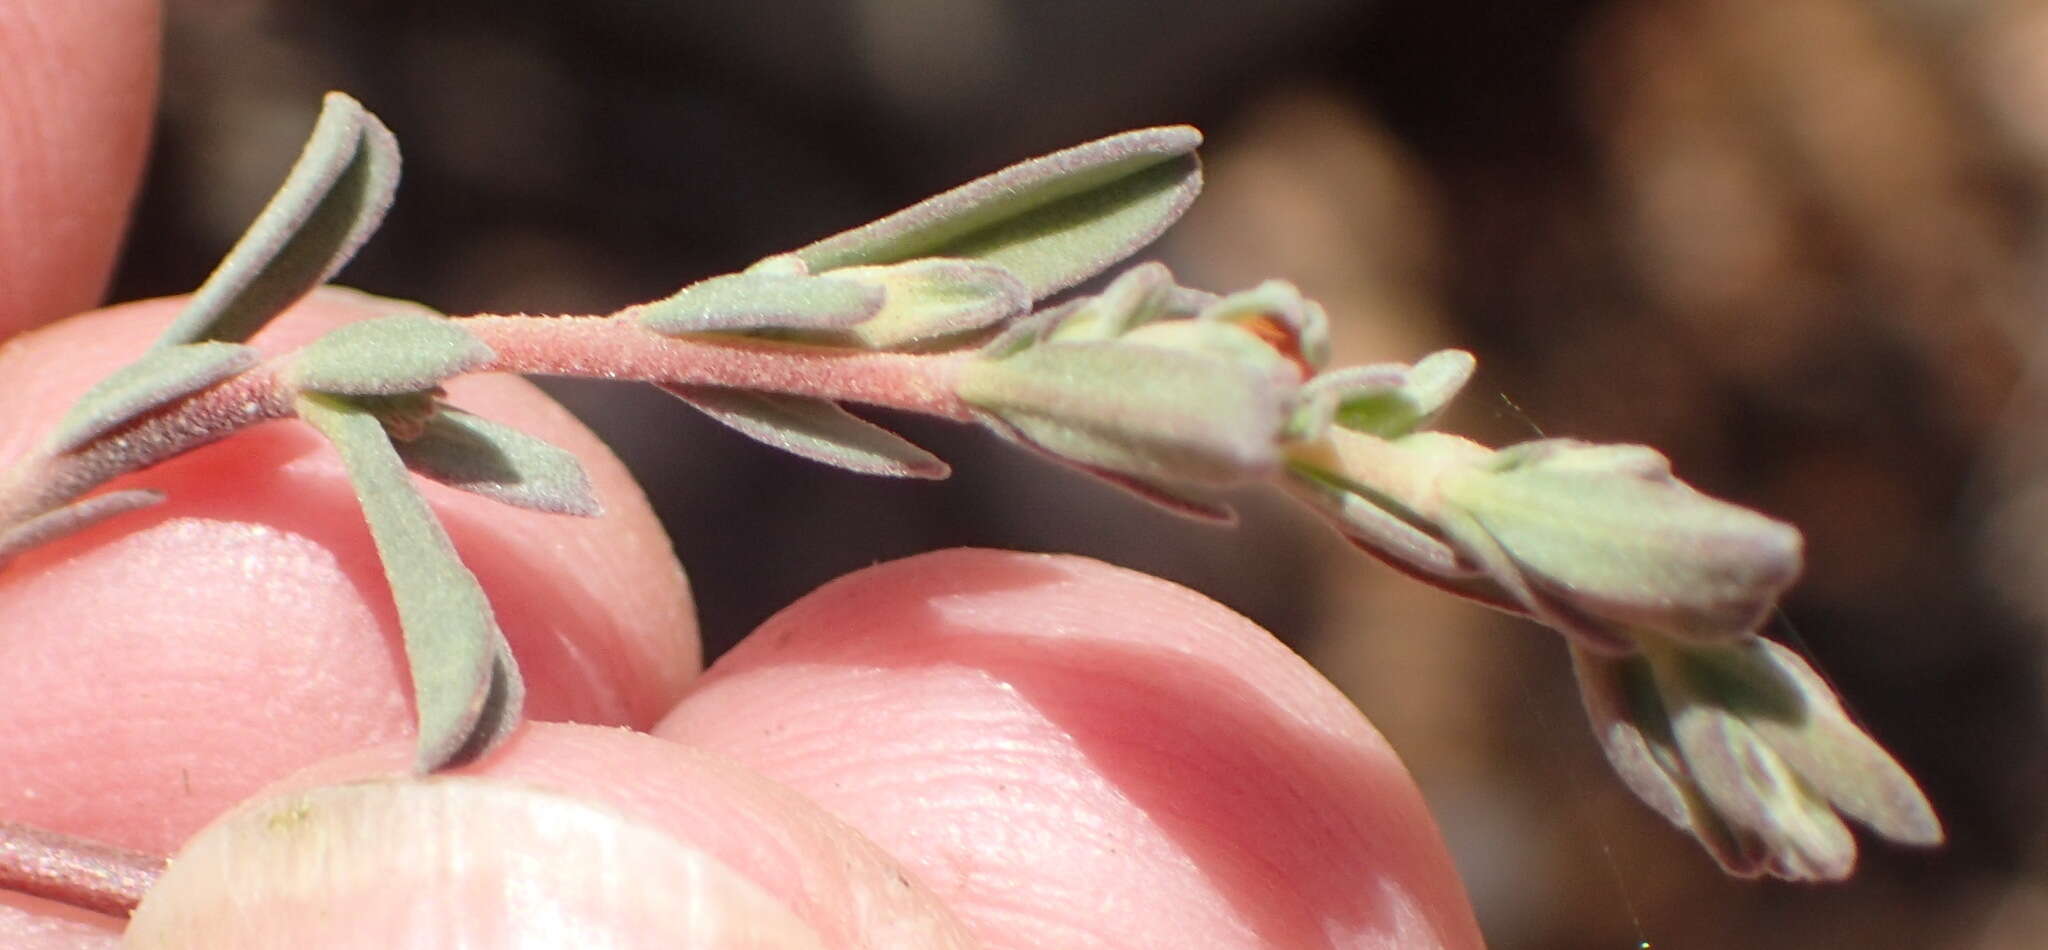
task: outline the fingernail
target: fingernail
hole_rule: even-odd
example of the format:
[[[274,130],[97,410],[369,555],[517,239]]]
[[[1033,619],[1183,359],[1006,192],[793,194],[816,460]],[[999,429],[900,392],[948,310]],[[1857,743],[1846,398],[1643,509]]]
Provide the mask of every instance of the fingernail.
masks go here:
[[[203,831],[182,850],[136,911],[127,934],[129,945],[147,947],[318,946],[434,947],[505,946],[789,948],[823,947],[817,932],[759,886],[709,855],[613,810],[553,793],[477,778],[370,781],[291,792],[244,805]]]

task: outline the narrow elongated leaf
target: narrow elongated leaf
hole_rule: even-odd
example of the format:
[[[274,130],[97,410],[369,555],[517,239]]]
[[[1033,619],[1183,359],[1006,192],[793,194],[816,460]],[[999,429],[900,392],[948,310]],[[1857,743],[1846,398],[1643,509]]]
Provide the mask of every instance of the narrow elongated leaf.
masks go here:
[[[302,153],[278,191],[157,342],[160,347],[210,340],[237,342],[247,339],[279,312],[329,278],[349,260],[381,222],[396,190],[400,161],[395,137],[354,99],[331,91]]]
[[[507,716],[502,709],[492,712],[495,691],[500,705],[519,694],[516,670],[497,670],[505,645],[489,604],[475,576],[460,562],[448,537],[414,486],[377,416],[343,399],[306,393],[297,399],[298,413],[334,445],[348,471],[390,585],[404,635],[419,724],[416,766],[427,772],[474,758],[489,747],[478,735],[498,728]]]
[[[701,386],[663,384],[663,388],[733,430],[768,445],[799,456],[863,474],[934,479],[946,478],[951,470],[942,460],[887,430],[859,418],[829,400]]]
[[[815,273],[856,265],[887,264],[923,257],[978,258],[1008,269],[1036,300],[1087,279],[1152,241],[1183,213],[1200,188],[1202,174],[1194,152],[1201,134],[1189,126],[1172,126],[1127,132],[1021,163],[946,192],[867,225],[811,244],[794,252]]]
[[[30,549],[75,533],[114,516],[160,503],[165,497],[162,493],[149,490],[119,490],[91,497],[27,520],[0,534],[0,564]]]
[[[550,513],[596,516],[603,508],[592,494],[588,476],[573,454],[511,427],[444,405],[426,422],[419,436],[394,444],[401,459],[414,472],[441,483],[511,505]]]
[[[301,349],[293,358],[285,378],[298,389],[345,395],[390,395],[429,389],[447,379],[486,364],[496,356],[491,349],[452,321],[416,313],[402,313],[338,327]]]
[[[1278,460],[1277,442],[1290,393],[1251,368],[1206,354],[1112,341],[1054,342],[1033,345],[1001,360],[976,360],[962,366],[954,391],[965,402],[1004,422],[1035,445],[1080,466],[1110,470],[1153,482],[1225,489],[1268,474]]]
[[[457,765],[477,759],[513,734],[523,722],[524,684],[506,639],[499,635],[490,670],[490,681],[483,704],[468,741],[449,757],[449,765]]]
[[[1176,485],[1162,479],[1141,477],[1066,457],[1037,442],[1026,432],[1000,417],[990,413],[980,413],[977,420],[1000,437],[1036,455],[1087,474],[1117,487],[1149,503],[1178,515],[1223,526],[1235,525],[1237,518],[1235,510],[1226,503],[1210,497],[1210,493],[1190,485]]]
[[[851,268],[835,272],[835,276],[855,279],[885,289],[885,299],[878,313],[844,331],[859,345],[871,349],[883,350],[925,345],[981,331],[1028,310],[1032,301],[1025,287],[1005,269],[985,262],[934,258],[890,266]]]
[[[739,332],[759,330],[822,330],[846,327],[873,316],[883,303],[883,289],[849,280],[784,273],[753,271],[711,278],[688,286],[667,298],[627,309],[620,315],[636,319],[653,332],[668,335],[704,332]]]
[[[256,364],[258,357],[254,349],[239,344],[208,342],[155,349],[112,374],[91,389],[67,412],[47,442],[47,450],[55,454],[72,451],[158,406],[200,390]]]

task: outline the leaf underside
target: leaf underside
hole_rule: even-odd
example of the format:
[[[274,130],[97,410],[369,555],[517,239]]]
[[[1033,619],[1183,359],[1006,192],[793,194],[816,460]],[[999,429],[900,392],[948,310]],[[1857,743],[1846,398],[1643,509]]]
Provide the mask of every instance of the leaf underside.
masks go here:
[[[793,252],[815,273],[848,266],[894,263],[924,257],[979,258],[1007,269],[1037,300],[1080,282],[1148,244],[1180,216],[1201,188],[1200,164],[1193,153],[1202,137],[1191,127],[1175,126],[1128,132],[1021,163],[946,192],[867,225],[822,240]]]
[[[69,452],[163,404],[198,391],[256,364],[258,357],[254,349],[234,343],[204,342],[153,349],[95,385],[70,408],[47,441],[46,450],[54,454]]]
[[[156,343],[160,347],[210,340],[237,342],[248,339],[279,312],[338,271],[381,222],[396,189],[400,160],[395,138],[386,127],[351,97],[330,92],[303,152],[277,192]]]
[[[588,475],[572,453],[511,427],[444,405],[427,421],[418,436],[393,444],[408,469],[431,480],[514,506],[550,513],[589,516],[602,514],[602,506],[593,495]]]
[[[25,551],[81,531],[114,516],[160,503],[166,498],[162,493],[150,490],[121,490],[100,494],[27,520],[0,534],[0,564]]]
[[[833,402],[813,398],[703,386],[662,384],[663,388],[727,427],[765,444],[808,459],[863,474],[943,480],[951,471],[945,462],[890,431],[859,418]]]
[[[1178,515],[1222,526],[1234,525],[1237,521],[1236,511],[1227,504],[1204,496],[1199,492],[1168,484],[1161,480],[1118,471],[1066,457],[1042,445],[1022,429],[991,413],[978,413],[978,419],[993,432],[1016,445],[1066,468],[1078,470],[1106,482],[1151,504]]]
[[[345,399],[305,393],[296,400],[300,417],[320,431],[339,453],[358,498],[391,588],[404,636],[419,725],[416,766],[426,772],[469,761],[502,739],[518,723],[518,700],[523,694],[516,669],[505,657],[508,649],[477,578],[460,562],[446,533],[416,489],[377,416]]]

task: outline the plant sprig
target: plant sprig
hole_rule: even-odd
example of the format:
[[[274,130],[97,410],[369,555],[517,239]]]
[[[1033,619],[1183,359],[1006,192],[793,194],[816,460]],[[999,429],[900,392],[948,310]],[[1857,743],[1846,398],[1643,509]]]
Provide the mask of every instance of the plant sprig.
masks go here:
[[[1596,735],[1627,784],[1737,875],[1831,880],[1849,874],[1857,851],[1840,815],[1901,843],[1937,844],[1942,828],[1914,781],[1844,713],[1832,690],[1796,656],[1756,632],[1801,569],[1797,529],[1687,487],[1653,449],[1546,439],[1495,450],[1428,427],[1474,371],[1470,355],[1449,350],[1404,363],[1327,370],[1327,315],[1284,281],[1225,296],[1182,287],[1157,263],[1128,268],[1099,293],[1047,305],[1048,298],[1109,269],[1170,227],[1200,190],[1199,133],[1182,126],[1125,133],[1016,165],[869,224],[607,316],[442,316],[415,307],[335,330],[294,352],[263,361],[243,341],[342,266],[377,226],[396,189],[399,155],[389,131],[352,99],[334,92],[285,184],[149,353],[88,392],[40,446],[0,476],[0,560],[162,498],[144,489],[91,494],[108,481],[269,419],[303,418],[339,451],[383,561],[405,637],[419,723],[417,767],[428,772],[480,757],[518,724],[523,686],[488,602],[405,471],[511,504],[574,516],[601,510],[573,456],[543,441],[443,404],[439,384],[461,374],[498,371],[639,381],[657,385],[739,433],[803,457],[866,474],[942,479],[945,462],[845,408],[851,402],[967,422],[1180,513],[1228,522],[1224,493],[1260,483],[1284,489],[1377,559],[1448,591],[1533,620],[1566,635]]]

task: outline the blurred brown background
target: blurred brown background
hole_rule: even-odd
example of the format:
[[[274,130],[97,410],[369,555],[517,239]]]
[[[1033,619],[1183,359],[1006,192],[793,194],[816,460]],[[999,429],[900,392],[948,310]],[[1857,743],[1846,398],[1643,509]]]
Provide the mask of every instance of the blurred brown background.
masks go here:
[[[398,208],[344,282],[454,311],[606,312],[861,222],[1001,164],[1130,126],[1193,121],[1208,132],[1209,190],[1185,222],[1153,251],[1188,283],[1225,291],[1285,275],[1330,307],[1340,362],[1409,359],[1440,345],[1473,349],[1482,367],[1450,427],[1499,443],[1542,432],[1659,445],[1694,484],[1797,522],[1809,533],[1810,570],[1775,632],[1815,656],[1866,722],[1924,782],[1950,826],[1952,846],[1931,854],[1872,847],[1852,884],[1812,888],[1730,881],[1613,780],[1585,730],[1562,651],[1549,635],[1398,580],[1280,501],[1250,497],[1236,532],[1186,524],[967,431],[909,419],[900,428],[957,464],[946,485],[880,482],[786,459],[725,432],[658,393],[577,383],[557,387],[641,475],[692,574],[714,651],[817,583],[881,559],[962,543],[1084,553],[1187,583],[1260,621],[1320,665],[1402,749],[1436,807],[1495,948],[2048,947],[2048,735],[2043,658],[2048,611],[2048,233],[2048,0],[1389,0],[1369,5],[1330,0],[832,0],[347,3],[173,0],[158,153],[116,296],[174,293],[194,287],[275,185],[327,88],[349,89],[396,129],[407,153]]]

